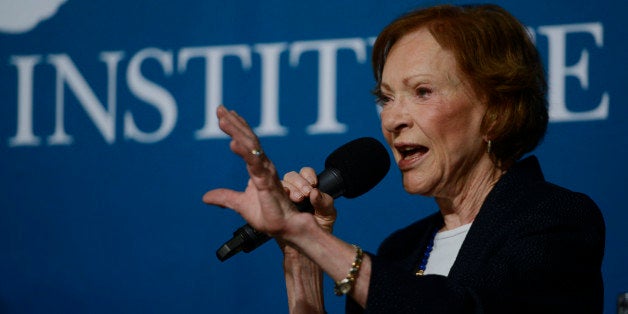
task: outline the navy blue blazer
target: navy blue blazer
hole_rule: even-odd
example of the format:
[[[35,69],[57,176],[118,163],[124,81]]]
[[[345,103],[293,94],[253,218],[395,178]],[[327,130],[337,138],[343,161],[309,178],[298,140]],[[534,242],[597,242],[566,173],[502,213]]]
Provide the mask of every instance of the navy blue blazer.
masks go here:
[[[413,276],[432,232],[443,224],[442,215],[436,213],[392,234],[381,245],[376,255],[372,255],[372,270],[366,310],[362,309],[348,297],[346,313],[599,313],[603,312],[603,285],[601,271],[605,239],[605,225],[600,210],[590,198],[583,194],[570,191],[545,181],[536,157],[528,157],[512,166],[489,193],[470,229],[448,276],[430,275],[419,277]]]

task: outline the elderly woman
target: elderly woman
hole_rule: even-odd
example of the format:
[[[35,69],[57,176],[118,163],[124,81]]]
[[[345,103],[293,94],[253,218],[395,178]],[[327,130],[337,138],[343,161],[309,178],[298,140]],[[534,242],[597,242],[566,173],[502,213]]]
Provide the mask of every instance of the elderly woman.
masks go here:
[[[546,182],[535,157],[521,158],[537,146],[547,128],[546,83],[540,58],[524,27],[511,15],[496,5],[474,6],[440,6],[414,11],[399,18],[384,29],[374,45],[373,61],[383,134],[391,149],[408,193],[434,197],[440,211],[394,233],[383,242],[376,254],[368,253],[332,235],[331,231],[335,216],[332,197],[317,190],[316,172],[310,168],[288,173],[281,182],[272,163],[261,151],[258,139],[244,120],[222,106],[217,111],[221,128],[232,137],[231,149],[246,161],[251,180],[243,193],[219,188],[204,195],[205,203],[233,208],[252,226],[275,237],[282,248],[290,312],[324,312],[321,283],[322,271],[336,281],[336,294],[348,294],[347,313],[597,313],[602,311],[603,288],[600,270],[604,247],[605,229],[600,211],[590,198]],[[307,197],[315,209],[314,214],[298,212],[293,204]]]

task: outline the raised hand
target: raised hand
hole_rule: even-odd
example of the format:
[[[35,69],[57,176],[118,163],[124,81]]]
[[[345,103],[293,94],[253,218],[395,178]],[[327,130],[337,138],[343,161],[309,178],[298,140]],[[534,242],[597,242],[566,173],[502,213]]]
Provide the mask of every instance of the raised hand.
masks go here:
[[[286,229],[289,219],[298,212],[295,206],[286,193],[273,164],[264,153],[260,145],[259,140],[246,121],[234,111],[227,110],[224,106],[219,106],[217,113],[220,128],[231,137],[230,147],[233,152],[238,155],[245,161],[250,177],[247,187],[243,192],[222,188],[209,191],[203,196],[203,201],[208,204],[231,208],[242,216],[256,230],[267,233],[272,236],[281,236]]]

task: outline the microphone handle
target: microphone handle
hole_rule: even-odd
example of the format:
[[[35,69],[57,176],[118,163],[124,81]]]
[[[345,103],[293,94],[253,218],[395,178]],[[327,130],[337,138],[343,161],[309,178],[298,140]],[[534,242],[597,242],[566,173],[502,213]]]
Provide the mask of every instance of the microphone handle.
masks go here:
[[[219,248],[216,252],[216,256],[221,262],[226,260],[241,251],[248,253],[252,251],[272,238],[270,236],[262,232],[256,230],[248,224],[245,224],[233,233],[233,237]],[[299,211],[313,213],[314,209],[308,199],[295,204]]]

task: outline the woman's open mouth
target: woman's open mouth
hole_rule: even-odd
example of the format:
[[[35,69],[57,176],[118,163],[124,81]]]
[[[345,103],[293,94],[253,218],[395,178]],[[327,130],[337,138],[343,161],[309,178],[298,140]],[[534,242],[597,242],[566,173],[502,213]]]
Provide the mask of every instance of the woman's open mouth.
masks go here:
[[[401,159],[398,162],[398,166],[402,171],[412,166],[415,162],[419,160],[429,151],[428,147],[420,145],[412,145],[405,144],[401,145],[394,145]]]

